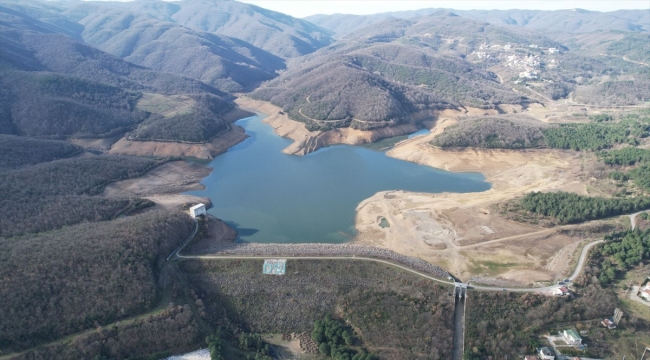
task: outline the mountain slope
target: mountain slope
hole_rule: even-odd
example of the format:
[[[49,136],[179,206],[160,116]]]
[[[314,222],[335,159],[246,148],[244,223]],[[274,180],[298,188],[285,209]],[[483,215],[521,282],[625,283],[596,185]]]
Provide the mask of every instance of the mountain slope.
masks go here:
[[[11,9],[0,8],[0,29],[3,34],[0,61],[3,71],[0,75],[0,133],[44,137],[113,137],[134,129],[146,119],[148,129],[146,135],[173,141],[186,140],[199,142],[207,140],[228,126],[220,114],[233,109],[232,105],[223,100],[219,95],[226,95],[213,87],[199,81],[172,74],[155,71],[130,63],[79,42],[65,35],[57,33],[58,28]],[[185,116],[190,118],[167,118],[137,109],[137,103],[144,91],[161,94],[182,94],[195,98]]]
[[[193,30],[171,22],[160,20],[151,16],[100,3],[56,3],[56,7],[49,4],[33,1],[19,1],[7,5],[23,14],[32,14],[48,27],[49,32],[68,34],[72,32],[74,38],[133,63],[157,70],[186,76],[205,82],[226,92],[239,91],[253,88],[261,82],[274,78],[277,70],[284,69],[284,60],[241,40]],[[56,24],[48,23],[54,19],[60,23],[60,17],[75,24],[78,28],[68,25],[63,29]]]
[[[556,46],[560,45],[537,34],[521,33],[515,34],[507,30],[448,14],[440,14],[415,20],[391,19],[365,28],[349,36],[350,40],[341,41],[302,58],[291,61],[288,70],[276,79],[267,83],[252,94],[255,98],[270,101],[284,108],[292,118],[306,122],[309,129],[325,129],[348,126],[360,129],[373,129],[412,121],[411,114],[439,109],[465,107],[493,108],[504,103],[524,103],[528,100],[500,83],[496,75],[486,70],[483,64],[469,63],[464,57],[486,41],[529,43],[533,41]]]
[[[81,36],[86,43],[131,62],[156,70],[180,74],[200,80],[228,92],[249,89],[264,81],[274,78],[277,70],[284,69],[284,60],[278,57],[238,39],[195,31],[180,25],[160,20],[143,14],[96,4],[82,4],[67,10],[63,13],[85,26]]]
[[[295,57],[310,53],[322,47],[329,45],[332,41],[329,32],[314,25],[310,22],[248,4],[235,1],[223,0],[187,0],[175,2],[153,1],[138,1],[115,3],[109,3],[115,7],[120,6],[129,10],[153,16],[163,20],[173,22],[196,30],[238,38],[278,56],[288,58]]]
[[[338,38],[342,37],[364,27],[392,18],[409,19],[433,14],[442,10],[451,11],[459,15],[470,19],[487,22],[496,26],[519,27],[542,31],[546,33],[584,33],[598,31],[650,31],[650,13],[646,10],[622,10],[611,12],[600,12],[583,10],[579,9],[550,11],[536,10],[460,10],[428,8],[419,10],[383,13],[368,15],[359,15],[339,14],[325,15],[321,14],[305,17],[306,20],[335,33],[334,37]]]

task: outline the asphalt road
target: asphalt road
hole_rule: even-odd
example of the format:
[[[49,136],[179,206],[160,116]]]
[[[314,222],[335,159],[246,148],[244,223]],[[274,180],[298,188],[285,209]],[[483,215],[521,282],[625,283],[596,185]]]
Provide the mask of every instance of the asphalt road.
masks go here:
[[[454,282],[434,277],[412,269],[406,266],[402,265],[386,260],[372,258],[353,256],[304,256],[282,255],[273,255],[274,258],[286,257],[288,259],[311,260],[348,260],[371,261],[390,265],[415,274],[433,281],[448,285],[454,285]],[[174,259],[265,259],[270,256],[252,256],[230,255],[181,255],[180,252],[192,239],[198,229],[198,222],[197,227],[192,235],[167,258],[167,260]],[[594,246],[605,240],[597,240],[586,245],[583,249],[574,272],[569,278],[572,281],[577,278],[584,266],[589,250]],[[508,291],[517,292],[549,292],[557,287],[557,285],[543,287],[515,288],[504,288]],[[482,291],[503,291],[504,287],[476,286],[471,285],[470,289]]]
[[[454,345],[453,358],[455,360],[462,360],[464,351],[464,338],[465,316],[465,305],[466,297],[462,297],[456,300],[454,315],[454,324],[453,347]]]

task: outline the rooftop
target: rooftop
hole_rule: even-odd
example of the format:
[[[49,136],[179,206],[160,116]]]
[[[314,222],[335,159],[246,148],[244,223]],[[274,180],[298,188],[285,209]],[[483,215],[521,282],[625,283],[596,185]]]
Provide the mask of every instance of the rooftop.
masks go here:
[[[197,209],[201,207],[205,207],[205,204],[200,203],[196,205],[191,207],[190,209]]]
[[[568,329],[570,330],[565,330],[566,334],[576,340],[581,340],[581,338],[574,330]]]
[[[540,349],[540,353],[544,354],[542,355],[550,356],[554,355],[548,347],[543,347]]]

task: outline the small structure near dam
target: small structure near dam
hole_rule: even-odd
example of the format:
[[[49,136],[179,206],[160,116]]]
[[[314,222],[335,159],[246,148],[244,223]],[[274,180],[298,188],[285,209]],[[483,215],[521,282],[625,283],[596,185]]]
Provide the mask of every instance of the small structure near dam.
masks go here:
[[[286,271],[286,259],[265,259],[263,267],[263,274],[274,275],[284,275]]]
[[[200,203],[194,206],[193,206],[189,209],[191,217],[196,219],[199,216],[208,214],[207,213],[205,204]]]

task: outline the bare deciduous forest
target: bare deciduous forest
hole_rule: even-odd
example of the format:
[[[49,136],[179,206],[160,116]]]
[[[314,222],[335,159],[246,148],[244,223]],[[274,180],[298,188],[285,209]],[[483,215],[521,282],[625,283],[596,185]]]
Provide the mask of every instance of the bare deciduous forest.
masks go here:
[[[524,119],[510,120],[495,118],[476,118],[463,120],[458,124],[448,128],[431,142],[433,146],[439,146],[444,148],[463,147],[495,148],[506,149],[515,149],[534,148],[542,146],[545,142],[544,135],[541,129],[546,125],[537,121]]]
[[[119,156],[94,156],[90,157],[63,159],[0,173],[0,207],[1,211],[0,222],[0,236],[11,236],[34,232],[42,232],[85,221],[94,221],[109,220],[121,215],[125,215],[141,208],[153,205],[150,201],[141,199],[114,199],[100,198],[92,196],[101,193],[106,185],[112,182],[142,175],[166,160]],[[0,159],[13,155],[9,152],[0,156]]]
[[[45,140],[7,135],[0,135],[0,171],[4,171],[18,168],[23,166],[34,165],[40,163],[47,162],[76,155],[82,153],[84,148],[62,141]]]
[[[0,238],[0,277],[4,279],[0,286],[0,296],[3,300],[3,305],[0,309],[2,320],[0,324],[0,347],[4,350],[19,350],[39,342],[58,338],[65,335],[112,322],[148,309],[155,304],[159,294],[157,280],[159,263],[190,234],[194,226],[192,221],[187,215],[178,213],[150,212],[145,214],[107,222],[85,223],[42,234],[11,238]]]
[[[280,277],[270,277],[261,273],[262,261],[214,260],[203,261],[183,261],[181,268],[194,288],[206,311],[207,317],[213,326],[219,327],[228,332],[250,331],[255,332],[312,332],[314,321],[337,309],[343,319],[359,331],[368,350],[383,359],[447,359],[451,356],[454,300],[451,288],[434,285],[429,281],[391,267],[368,262],[340,261],[316,261],[294,260],[288,262],[287,275]]]

